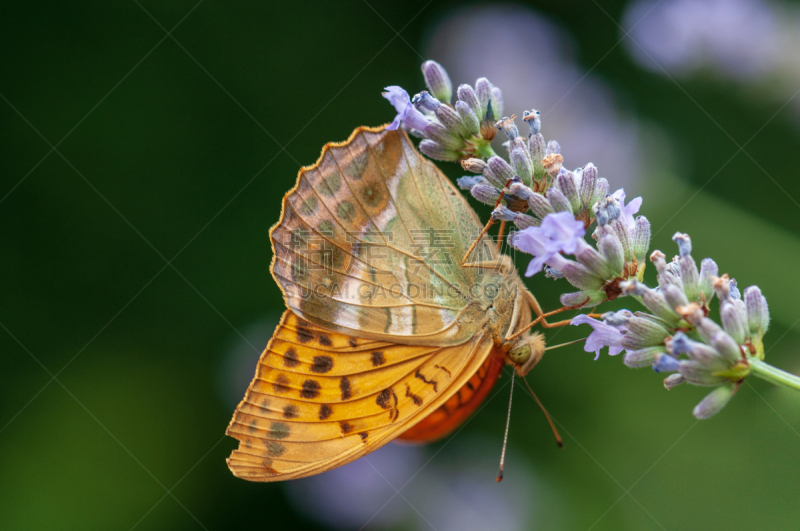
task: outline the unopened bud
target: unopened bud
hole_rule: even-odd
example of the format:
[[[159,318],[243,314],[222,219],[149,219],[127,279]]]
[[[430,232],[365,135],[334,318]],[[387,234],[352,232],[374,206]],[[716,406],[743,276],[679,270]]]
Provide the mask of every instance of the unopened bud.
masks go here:
[[[452,96],[452,84],[446,70],[438,63],[432,60],[428,60],[421,65],[422,72],[427,86],[430,91],[436,98],[449,104]]]

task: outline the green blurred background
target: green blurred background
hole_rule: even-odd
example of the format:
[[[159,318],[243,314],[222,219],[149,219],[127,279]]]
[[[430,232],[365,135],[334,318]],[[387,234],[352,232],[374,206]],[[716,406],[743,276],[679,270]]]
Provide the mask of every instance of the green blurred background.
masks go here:
[[[774,321],[766,340],[772,364],[800,373],[800,279],[800,190],[796,158],[800,148],[799,66],[780,64],[763,73],[727,76],[708,61],[682,71],[649,67],[619,26],[634,9],[627,1],[537,2],[530,5],[450,2],[155,2],[4,2],[0,19],[0,232],[0,350],[0,529],[357,529],[361,527],[388,529],[794,529],[800,521],[800,397],[752,379],[718,417],[697,423],[690,412],[706,390],[683,386],[668,393],[650,370],[633,371],[604,354],[596,363],[578,344],[548,353],[528,379],[561,427],[567,447],[559,451],[538,408],[520,392],[515,402],[505,482],[493,482],[506,413],[507,386],[451,440],[420,448],[392,446],[375,454],[369,464],[289,484],[253,484],[232,477],[224,461],[237,442],[222,435],[258,355],[247,343],[262,348],[284,307],[268,268],[271,256],[268,234],[300,165],[314,163],[324,142],[344,140],[357,125],[389,122],[394,112],[380,96],[381,87],[398,83],[413,93],[423,88],[419,55],[453,65],[453,83],[475,82],[476,48],[496,57],[516,86],[491,81],[543,111],[545,138],[557,131],[580,131],[582,119],[601,123],[587,143],[560,139],[569,168],[594,160],[615,189],[621,174],[630,199],[641,194],[655,233],[651,247],[675,254],[670,237],[677,229],[692,233],[696,258],[711,256],[743,286],[758,283],[770,302]],[[551,69],[536,67],[555,57],[564,68],[563,98],[539,103],[531,74],[546,84]],[[492,14],[543,23],[548,30],[508,27],[518,38],[539,38],[539,47],[515,45]],[[527,282],[547,308],[554,308],[561,285],[538,276]],[[739,1],[731,3],[795,15],[798,5]],[[551,343],[581,337],[578,329],[547,333]],[[740,45],[755,46],[757,38],[723,26]],[[798,57],[791,39],[769,56]],[[455,165],[442,166],[451,177],[462,175]],[[473,32],[456,34],[466,19]],[[601,146],[621,149],[610,157]],[[476,205],[485,220],[489,208]]]

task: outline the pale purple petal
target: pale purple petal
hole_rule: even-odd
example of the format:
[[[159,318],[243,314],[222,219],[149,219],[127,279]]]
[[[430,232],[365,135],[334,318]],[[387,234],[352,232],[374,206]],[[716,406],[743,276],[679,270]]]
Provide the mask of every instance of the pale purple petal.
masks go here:
[[[583,223],[575,220],[570,212],[549,213],[544,219],[541,226],[532,226],[516,233],[510,243],[519,250],[535,256],[526,272],[526,276],[531,276],[540,271],[545,263],[557,270],[563,259],[558,253],[575,254],[585,233]]]
[[[383,97],[387,99],[395,108],[398,114],[402,114],[405,110],[406,106],[410,103],[410,98],[407,92],[402,87],[396,86],[389,86],[384,88],[387,91],[382,93]]]
[[[400,126],[401,122],[406,124],[410,128],[422,131],[427,127],[429,121],[411,102],[409,95],[402,87],[396,86],[390,86],[385,88],[386,92],[382,93],[383,97],[387,99],[395,108],[397,114],[395,118],[387,128],[389,130],[397,130]]]
[[[634,215],[638,213],[642,203],[642,197],[637,197],[630,201],[628,205],[624,203],[626,195],[624,189],[620,189],[615,192],[612,195],[619,203],[621,211],[620,219],[629,230],[634,230],[635,226],[635,222]]]
[[[572,319],[571,325],[589,324],[594,330],[587,339],[584,346],[585,352],[596,352],[595,361],[599,358],[601,348],[609,346],[609,355],[617,355],[623,350],[622,343],[622,336],[621,332],[612,326],[583,314]]]
[[[656,361],[653,365],[654,372],[671,372],[678,371],[680,367],[680,361],[667,354],[663,354],[659,355],[657,353],[656,357]]]
[[[549,213],[543,220],[541,226],[542,231],[554,242],[552,249],[564,252],[568,254],[572,254],[577,250],[578,244],[578,240],[582,240],[585,233],[583,222],[576,220],[570,212]]]

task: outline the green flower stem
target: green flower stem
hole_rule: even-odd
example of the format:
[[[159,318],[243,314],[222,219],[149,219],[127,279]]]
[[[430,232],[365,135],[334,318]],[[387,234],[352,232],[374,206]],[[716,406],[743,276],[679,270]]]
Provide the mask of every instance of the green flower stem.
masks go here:
[[[757,358],[749,358],[751,372],[754,376],[770,382],[774,384],[792,388],[796,390],[800,391],[800,376],[795,375],[772,366]]]
[[[486,160],[492,156],[496,155],[490,143],[485,141],[483,141],[478,143],[473,156]]]

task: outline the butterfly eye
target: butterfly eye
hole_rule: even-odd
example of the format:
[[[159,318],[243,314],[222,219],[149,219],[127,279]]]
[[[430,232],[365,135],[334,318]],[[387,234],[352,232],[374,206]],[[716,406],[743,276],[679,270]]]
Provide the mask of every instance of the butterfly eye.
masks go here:
[[[530,358],[531,354],[531,349],[529,345],[525,344],[517,347],[511,350],[508,355],[512,362],[516,364],[524,364]]]

